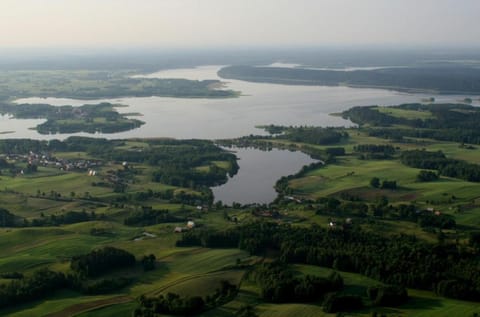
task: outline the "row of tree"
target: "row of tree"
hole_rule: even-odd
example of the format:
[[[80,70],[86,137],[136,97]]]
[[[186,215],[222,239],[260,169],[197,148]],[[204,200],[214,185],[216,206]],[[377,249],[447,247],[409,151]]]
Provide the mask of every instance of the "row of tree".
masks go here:
[[[440,151],[435,152],[423,150],[411,150],[402,152],[401,158],[401,162],[406,165],[412,167],[431,170],[437,170],[440,175],[461,179],[473,182],[480,182],[480,165],[469,163],[462,161],[448,158]]]
[[[368,131],[369,135],[379,137],[401,141],[404,137],[419,138],[426,138],[444,141],[450,141],[474,144],[480,144],[480,132],[477,128],[477,124],[480,119],[480,112],[478,108],[470,105],[460,104],[436,104],[434,105],[413,103],[415,104],[404,104],[390,107],[393,109],[405,110],[431,114],[431,116],[424,119],[411,119],[378,111],[378,107],[374,106],[368,107],[354,107],[344,112],[343,116],[350,119],[354,122],[361,125],[369,125]],[[394,125],[402,125],[410,128],[405,128],[391,127]]]
[[[126,267],[131,267],[135,265],[135,256],[132,254],[124,250],[111,247],[105,247],[101,249],[94,250],[89,253],[72,257],[70,264],[72,270],[82,276],[89,277],[95,277],[114,269]]]
[[[237,286],[226,280],[222,280],[219,285],[214,294],[209,294],[204,298],[200,296],[186,297],[182,297],[178,294],[172,293],[170,292],[165,295],[161,295],[157,297],[147,297],[142,295],[139,299],[139,307],[134,310],[132,316],[137,317],[147,317],[163,316],[164,314],[186,316],[196,315],[206,310],[218,306],[235,297],[238,291]]]
[[[178,217],[171,214],[169,210],[155,210],[150,207],[142,207],[142,211],[135,211],[130,213],[124,220],[124,224],[130,226],[148,226],[157,224],[162,223],[181,222],[185,220],[185,218]]]
[[[131,283],[133,279],[125,277],[97,278],[101,275],[116,269],[128,267],[135,265],[135,257],[126,251],[111,247],[104,247],[106,248],[96,250],[84,255],[74,256],[70,261],[72,273],[66,274],[48,269],[42,269],[35,271],[30,275],[26,275],[16,272],[4,273],[0,277],[11,280],[0,284],[0,308],[12,306],[22,303],[43,298],[50,295],[55,292],[66,288],[78,291],[84,294],[103,294],[117,291]],[[156,258],[152,253],[141,260],[144,270],[151,270],[155,268]],[[88,279],[95,276],[96,280]]]
[[[287,265],[277,262],[273,262],[260,265],[253,271],[254,279],[259,286],[261,291],[261,296],[265,301],[277,303],[294,302],[309,302],[323,299],[326,293],[340,291],[344,286],[342,277],[337,273],[333,273],[327,278],[323,278],[309,275],[305,276],[295,276],[293,272],[289,269]]]

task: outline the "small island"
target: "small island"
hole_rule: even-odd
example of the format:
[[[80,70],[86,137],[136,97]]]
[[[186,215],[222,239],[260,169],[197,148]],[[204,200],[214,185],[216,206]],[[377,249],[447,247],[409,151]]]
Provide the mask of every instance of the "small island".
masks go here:
[[[79,107],[67,106],[58,107],[45,104],[22,104],[18,105],[6,104],[0,104],[0,113],[4,114],[7,113],[11,114],[18,119],[48,119],[34,128],[41,134],[72,133],[86,132],[87,133],[116,133],[131,130],[139,127],[145,123],[140,120],[126,117],[139,114],[121,114],[115,110],[115,105],[108,103],[101,103],[93,105],[84,105]]]

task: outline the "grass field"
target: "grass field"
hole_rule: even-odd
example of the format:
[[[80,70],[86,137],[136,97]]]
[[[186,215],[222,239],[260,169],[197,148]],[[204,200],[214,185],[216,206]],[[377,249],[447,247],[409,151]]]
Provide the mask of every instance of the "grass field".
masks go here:
[[[407,167],[395,160],[360,160],[353,157],[344,157],[338,163],[329,165],[311,172],[304,177],[298,178],[290,181],[291,188],[298,194],[315,198],[342,193],[346,191],[351,194],[360,196],[366,200],[370,200],[381,196],[385,196],[394,202],[409,202],[414,201],[426,204],[426,201],[432,201],[438,205],[442,205],[448,208],[457,202],[451,200],[452,195],[456,196],[456,201],[470,201],[480,196],[480,184],[450,178],[442,177],[439,181],[431,182],[417,182],[416,177],[420,170]],[[369,182],[373,177],[377,177],[381,180],[396,180],[399,189],[394,191],[370,188]]]
[[[410,110],[390,107],[386,107],[382,106],[384,107],[376,107],[375,109],[381,113],[384,113],[390,115],[394,117],[409,119],[423,119],[421,120],[433,118],[433,114],[429,111],[424,111]]]
[[[237,249],[177,248],[175,243],[181,235],[174,233],[175,226],[186,226],[187,220],[193,219],[197,226],[210,230],[223,230],[236,226],[228,217],[235,215],[240,224],[253,220],[251,208],[197,211],[197,203],[183,204],[156,197],[150,197],[141,201],[116,201],[115,198],[144,191],[161,192],[172,188],[176,193],[183,191],[194,195],[199,193],[194,189],[181,188],[152,182],[150,175],[155,167],[139,164],[134,167],[139,171],[124,193],[115,193],[110,187],[93,186],[92,182],[99,182],[104,172],[109,169],[115,170],[123,168],[118,162],[107,162],[94,178],[86,173],[64,172],[51,168],[40,168],[37,174],[12,177],[0,174],[0,199],[2,206],[17,215],[31,220],[72,211],[92,211],[103,216],[92,221],[54,227],[0,228],[0,273],[20,271],[27,275],[37,268],[45,267],[69,273],[69,258],[96,248],[109,245],[131,252],[139,259],[148,254],[155,254],[157,269],[145,273],[140,264],[129,270],[117,270],[104,275],[105,278],[124,276],[132,278],[133,283],[109,295],[97,296],[86,296],[72,291],[60,292],[41,301],[32,302],[9,310],[0,310],[0,316],[130,316],[136,305],[135,299],[143,294],[151,296],[173,292],[184,296],[207,295],[216,291],[222,279],[241,286],[238,296],[230,302],[202,314],[208,317],[233,316],[242,305],[252,304],[260,316],[336,316],[322,312],[321,303],[300,303],[278,304],[265,303],[259,297],[260,291],[253,281],[243,279],[246,269],[235,270],[234,266],[239,258],[244,263],[252,263],[261,259]],[[431,207],[454,216],[457,223],[461,244],[466,241],[465,234],[480,227],[480,184],[444,177],[434,182],[420,183],[415,180],[419,169],[407,167],[400,163],[398,154],[391,160],[361,160],[353,153],[355,144],[392,144],[395,148],[406,149],[425,147],[430,150],[442,150],[449,157],[480,163],[479,150],[462,147],[455,143],[412,140],[406,143],[392,143],[388,140],[374,138],[354,129],[349,131],[351,138],[338,145],[346,148],[347,155],[338,157],[336,162],[314,170],[301,177],[290,180],[289,186],[294,190],[293,195],[314,198],[333,196],[341,199],[345,193],[367,202],[374,202],[383,195],[393,204],[414,202],[421,207]],[[468,316],[479,311],[477,304],[441,298],[430,292],[410,290],[411,301],[398,308],[381,307],[374,310],[393,316]],[[392,219],[370,219],[359,224],[364,229],[387,235],[403,233],[415,235],[423,240],[436,243],[437,235],[422,230],[417,223]],[[326,227],[332,215],[317,213],[315,208],[293,201],[278,208],[281,216],[277,221],[290,223],[295,226],[310,226],[313,222]],[[141,206],[150,206],[156,210],[166,209],[181,220],[175,222],[134,227],[124,225],[124,219],[133,212],[142,210]],[[341,272],[346,284],[345,292],[362,295],[367,305],[366,288],[380,283],[358,274]],[[372,177],[397,181],[398,190],[374,189],[369,184]],[[333,270],[306,265],[295,265],[294,269],[304,274],[327,276]],[[231,168],[226,161],[201,162],[196,170],[207,172],[214,165],[223,169]],[[139,140],[129,140],[121,148],[134,150],[144,148],[147,144]],[[371,316],[373,309],[367,308],[347,316]],[[97,236],[91,234],[92,228],[104,229],[109,235]],[[65,153],[66,157],[89,157],[83,152]],[[52,191],[60,193],[62,200],[49,197]],[[290,141],[275,140],[278,144],[289,145]],[[412,116],[407,112],[398,112],[398,116]],[[312,146],[324,150],[330,146]]]
[[[181,281],[176,281],[175,284],[163,289],[161,293],[165,294],[170,292],[190,297],[199,294],[214,294],[217,288],[219,288],[221,281],[225,280],[235,285],[239,284],[245,272],[244,270],[227,270],[225,271],[220,271],[191,277]]]
[[[47,299],[42,301],[33,302],[8,310],[0,310],[0,315],[4,316],[19,317],[44,316],[49,316],[49,315],[63,310],[74,305],[85,304],[96,301],[108,299],[114,297],[110,295],[102,296],[83,296],[77,293],[69,291],[62,291],[62,292]],[[63,316],[69,316],[68,314]]]
[[[383,307],[371,308],[366,308],[361,311],[348,313],[344,316],[353,316],[370,317],[373,311],[387,314],[387,316],[400,316],[404,317],[411,316],[431,317],[436,316],[446,317],[455,316],[470,316],[474,313],[480,311],[480,307],[476,303],[447,299],[439,297],[430,292],[415,290],[409,290],[410,300],[403,306],[396,308]],[[258,299],[259,291],[257,287],[253,284],[248,282],[244,282],[239,294],[235,300],[209,312],[201,315],[209,317],[234,316],[234,312],[239,309],[242,305],[249,304],[254,306],[256,311],[261,317],[280,316],[288,317],[293,316],[302,316],[323,317],[338,316],[335,314],[328,314],[322,311],[321,303],[310,303],[306,304],[302,303],[277,304],[263,303]],[[381,283],[358,274],[344,272],[340,272],[345,282],[345,293],[358,295],[363,297],[365,304],[369,305],[366,290],[369,286],[380,285]],[[325,277],[332,273],[332,269],[306,265],[295,265],[294,269],[304,274],[308,274]]]

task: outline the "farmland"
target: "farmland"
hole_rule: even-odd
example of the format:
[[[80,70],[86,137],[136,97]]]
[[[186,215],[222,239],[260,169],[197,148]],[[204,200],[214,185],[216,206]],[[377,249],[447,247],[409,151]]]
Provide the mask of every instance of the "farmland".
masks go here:
[[[40,270],[48,269],[71,278],[69,284],[47,295],[1,309],[0,314],[12,316],[128,316],[144,307],[144,298],[157,299],[175,295],[184,298],[202,297],[206,304],[199,316],[233,316],[246,307],[260,316],[335,316],[325,311],[325,297],[319,296],[308,302],[298,301],[272,302],[265,298],[264,285],[259,282],[257,272],[282,258],[292,279],[328,279],[332,272],[339,272],[344,284],[336,296],[353,296],[361,300],[363,308],[350,311],[352,316],[369,316],[374,312],[391,316],[445,316],[459,313],[468,316],[478,312],[477,304],[449,294],[441,294],[429,285],[418,283],[403,271],[396,276],[398,283],[408,287],[408,301],[393,307],[375,304],[368,294],[370,288],[392,285],[392,276],[374,265],[391,265],[392,272],[399,265],[410,265],[417,269],[414,262],[380,264],[396,259],[379,257],[372,253],[383,242],[386,254],[397,254],[400,250],[417,249],[419,259],[435,259],[442,245],[464,251],[453,254],[461,259],[450,267],[434,261],[438,274],[429,278],[437,284],[442,284],[442,274],[452,274],[452,268],[471,273],[468,265],[477,252],[472,237],[480,228],[479,183],[433,171],[432,181],[419,181],[419,173],[425,169],[406,165],[404,155],[420,149],[428,153],[444,152],[446,164],[478,164],[478,145],[426,138],[387,139],[373,135],[369,129],[377,126],[369,124],[358,128],[331,130],[289,127],[283,135],[257,138],[253,136],[227,141],[242,146],[275,147],[301,150],[323,160],[302,169],[299,173],[280,179],[277,185],[278,199],[270,205],[227,206],[213,202],[209,187],[226,181],[238,168],[234,155],[219,148],[209,141],[160,139],[156,140],[96,140],[85,138],[73,138],[56,142],[9,140],[0,142],[3,149],[0,180],[0,198],[2,202],[0,237],[0,284],[9,285],[12,276],[21,275],[26,284]],[[114,268],[98,276],[79,275],[72,263],[76,257],[109,247],[132,254],[135,259],[134,266]],[[373,267],[350,261],[348,253],[332,262],[327,258],[302,256],[304,242],[311,251],[329,249],[315,244],[326,238],[338,243],[337,253],[352,250],[351,241],[340,237],[342,232],[363,238],[365,251],[352,257],[370,256]],[[412,120],[415,110],[382,110],[382,114]],[[234,289],[222,295],[221,286]],[[297,240],[296,235],[303,230],[305,238]],[[144,266],[149,258],[153,259],[153,266]],[[433,111],[424,120],[433,119]],[[111,289],[108,283],[119,283]]]

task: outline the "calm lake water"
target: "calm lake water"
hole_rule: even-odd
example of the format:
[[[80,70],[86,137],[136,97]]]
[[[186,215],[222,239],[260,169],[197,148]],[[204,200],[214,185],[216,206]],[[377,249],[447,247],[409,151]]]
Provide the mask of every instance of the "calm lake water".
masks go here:
[[[269,151],[264,151],[251,148],[233,148],[231,149],[239,159],[239,164],[240,168],[238,172],[234,177],[230,178],[226,184],[212,188],[216,202],[220,200],[225,204],[231,205],[234,202],[245,204],[252,203],[269,203],[275,199],[277,195],[273,187],[277,180],[284,176],[298,172],[303,166],[317,161],[312,159],[306,154],[299,152],[293,152],[286,150],[273,149]]]
[[[128,105],[117,110],[124,113],[138,112],[143,115],[140,119],[147,123],[141,127],[127,132],[108,134],[96,134],[78,133],[74,135],[111,138],[154,137],[161,137],[213,139],[232,138],[253,134],[263,134],[263,130],[255,129],[256,125],[272,124],[285,125],[351,126],[351,122],[328,114],[342,111],[354,106],[379,105],[392,105],[410,102],[418,102],[425,98],[435,97],[437,102],[456,102],[469,96],[411,94],[379,89],[314,86],[295,86],[261,83],[252,83],[235,80],[228,80],[224,87],[242,92],[240,98],[218,99],[197,99],[154,97],[141,98],[131,97],[127,98],[92,100],[80,100],[60,98],[26,98],[17,100],[16,103],[45,103],[59,106],[64,105],[78,106],[106,102]],[[307,155],[297,152],[274,150],[268,152],[252,149],[236,149],[240,167],[239,173],[222,186],[213,188],[216,199],[229,204],[233,202],[246,203],[270,203],[276,196],[273,186],[279,177],[298,172],[302,166],[313,162]],[[30,129],[44,120],[19,120],[6,116],[0,116],[0,138],[64,139],[72,134],[42,135]],[[217,72],[222,66],[215,65],[194,68],[166,70],[137,77],[164,78],[183,78],[195,80],[218,79]],[[296,65],[283,65],[288,68]]]
[[[71,105],[75,106],[103,102],[120,103],[129,106],[117,109],[122,113],[137,112],[143,115],[140,119],[147,123],[138,129],[120,133],[91,135],[82,132],[74,135],[94,136],[110,138],[153,137],[196,138],[209,139],[232,138],[252,134],[261,134],[261,130],[255,128],[256,125],[272,124],[291,125],[348,126],[351,122],[328,114],[342,111],[354,106],[377,105],[392,105],[407,102],[419,102],[423,98],[435,97],[438,102],[458,101],[466,96],[447,96],[411,94],[379,89],[315,86],[294,86],[260,83],[252,83],[235,80],[228,80],[226,88],[243,92],[240,98],[218,99],[197,99],[154,97],[138,98],[134,97],[113,99],[89,100],[80,100],[61,98],[26,98],[17,100],[16,103],[46,103],[54,105]],[[28,129],[36,125],[32,120],[1,119],[0,133],[6,131],[14,131],[14,133],[0,135],[0,137],[7,138],[65,139],[71,134],[43,135]],[[211,79],[220,79],[216,72],[222,67],[217,65],[185,69],[174,69],[141,76],[160,78],[183,78],[196,80]],[[4,124],[6,120],[10,123],[7,129]]]

